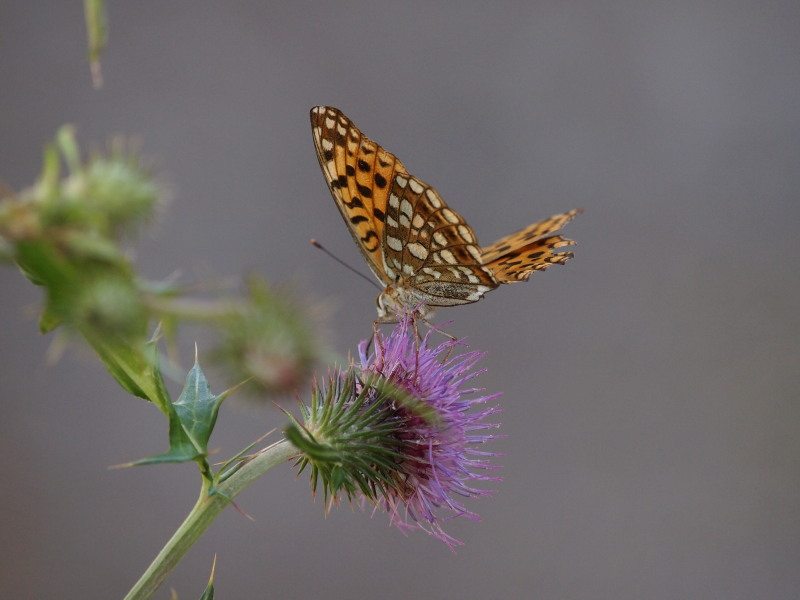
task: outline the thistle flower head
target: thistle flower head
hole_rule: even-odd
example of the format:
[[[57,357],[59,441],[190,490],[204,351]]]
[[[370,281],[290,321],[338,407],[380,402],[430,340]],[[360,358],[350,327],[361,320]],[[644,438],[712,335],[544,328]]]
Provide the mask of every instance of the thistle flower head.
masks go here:
[[[318,360],[320,341],[313,333],[319,329],[313,327],[319,312],[311,303],[301,303],[289,289],[271,286],[264,279],[251,274],[246,280],[248,293],[245,301],[231,307],[216,322],[221,335],[219,343],[210,353],[211,360],[224,369],[233,385],[244,380],[249,380],[244,389],[255,399],[294,393],[311,379],[313,365]]]
[[[324,391],[317,387],[311,407],[304,408],[303,435],[297,427],[286,435],[306,452],[300,460],[301,466],[311,465],[313,480],[321,479],[326,496],[334,505],[341,495],[386,511],[392,523],[402,530],[422,529],[452,547],[461,543],[443,531],[442,521],[459,516],[479,520],[478,515],[466,508],[460,499],[490,495],[493,491],[472,487],[472,481],[498,481],[487,472],[497,467],[488,463],[494,453],[479,450],[477,446],[496,437],[483,431],[498,425],[483,422],[485,418],[500,411],[496,405],[486,406],[501,394],[482,396],[479,389],[468,387],[468,382],[483,371],[474,369],[483,354],[473,351],[451,356],[462,343],[450,340],[430,348],[431,331],[420,342],[410,317],[405,316],[387,337],[376,331],[372,339],[359,344],[359,364],[353,366],[344,377],[334,375]]]

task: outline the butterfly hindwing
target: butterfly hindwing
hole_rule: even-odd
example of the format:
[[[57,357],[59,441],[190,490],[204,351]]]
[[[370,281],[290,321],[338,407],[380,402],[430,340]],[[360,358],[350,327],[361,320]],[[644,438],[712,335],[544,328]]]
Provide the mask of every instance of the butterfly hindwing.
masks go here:
[[[433,306],[446,306],[477,301],[484,293],[497,286],[491,274],[481,263],[481,254],[474,232],[458,213],[449,208],[433,188],[415,177],[396,175],[391,189],[387,208],[385,253],[387,268],[397,270],[400,277],[404,277],[426,304]]]
[[[575,242],[560,235],[550,235],[558,230],[583,211],[574,210],[569,212],[556,215],[531,225],[515,233],[505,237],[482,249],[482,260],[484,265],[491,270],[498,283],[511,283],[527,280],[533,272],[543,270],[554,264],[563,264],[573,256],[573,252],[565,251],[557,252],[558,248],[575,245]]]

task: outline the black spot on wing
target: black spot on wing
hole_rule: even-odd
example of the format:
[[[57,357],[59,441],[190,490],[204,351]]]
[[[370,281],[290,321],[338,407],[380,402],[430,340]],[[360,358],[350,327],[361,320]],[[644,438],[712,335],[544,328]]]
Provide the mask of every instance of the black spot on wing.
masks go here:
[[[366,198],[372,198],[373,196],[372,190],[368,187],[360,184],[357,184],[357,188],[360,194]]]
[[[354,196],[349,202],[345,201],[343,202],[347,207],[351,209],[358,208],[364,208],[364,205],[362,201],[358,196]]]
[[[374,252],[378,248],[379,242],[378,236],[374,230],[370,229],[364,236],[360,238],[361,241],[366,249],[370,252]],[[372,247],[369,246],[369,243],[374,240],[374,243]]]

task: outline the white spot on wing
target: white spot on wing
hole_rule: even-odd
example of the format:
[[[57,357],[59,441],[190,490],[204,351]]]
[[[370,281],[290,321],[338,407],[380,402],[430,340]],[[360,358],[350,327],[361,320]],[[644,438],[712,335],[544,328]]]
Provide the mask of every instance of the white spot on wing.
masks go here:
[[[408,180],[402,176],[400,175],[396,175],[395,177],[395,181],[399,187],[404,188],[405,188],[408,182]]]
[[[450,223],[460,223],[460,220],[456,214],[451,210],[447,208],[443,208],[441,212],[442,216]]]
[[[420,260],[425,260],[428,256],[429,252],[423,245],[417,242],[414,242],[407,245],[407,248],[411,255]]]
[[[423,187],[418,181],[414,179],[410,179],[409,182],[409,186],[413,192],[417,194],[421,194],[424,188]]]
[[[468,227],[464,225],[458,225],[458,231],[460,235],[465,242],[471,243],[475,243],[474,237],[471,233]]]
[[[391,236],[387,236],[386,239],[387,246],[393,250],[397,251],[401,251],[403,247],[400,239]]]
[[[429,188],[426,192],[426,194],[432,206],[437,209],[442,207],[442,203],[433,190]]]

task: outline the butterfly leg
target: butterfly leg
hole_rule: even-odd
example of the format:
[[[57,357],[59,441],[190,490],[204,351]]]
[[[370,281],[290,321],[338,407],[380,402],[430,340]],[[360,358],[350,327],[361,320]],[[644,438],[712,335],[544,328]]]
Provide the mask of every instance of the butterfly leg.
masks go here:
[[[366,350],[368,353],[373,340],[376,340],[377,346],[381,356],[385,355],[384,349],[381,340],[380,336],[378,336],[378,329],[380,325],[385,324],[397,323],[397,320],[388,320],[385,318],[379,318],[373,321],[373,334],[372,338],[368,344]]]
[[[423,315],[420,313],[415,313],[419,316],[417,318],[423,322],[428,328],[440,334],[453,342],[457,342],[458,338],[437,327],[428,320],[427,315]],[[414,319],[414,326],[417,337],[420,341],[422,338],[417,327],[417,319]],[[451,345],[444,357],[443,362],[448,360],[454,346]]]

